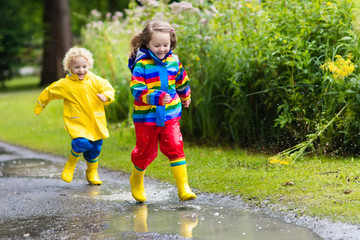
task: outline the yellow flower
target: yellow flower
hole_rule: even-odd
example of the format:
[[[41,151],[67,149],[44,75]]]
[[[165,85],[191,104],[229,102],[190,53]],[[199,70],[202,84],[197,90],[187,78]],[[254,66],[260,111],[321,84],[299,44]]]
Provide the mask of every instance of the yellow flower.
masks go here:
[[[289,165],[289,162],[285,160],[283,160],[279,162],[280,164]]]
[[[277,159],[270,159],[272,158],[268,159],[270,164],[274,164],[279,162],[279,160]]]
[[[346,77],[347,77],[353,72],[355,67],[353,63],[350,61],[354,58],[350,52],[346,57],[346,59],[345,60],[342,56],[338,55],[335,56],[336,61],[330,61],[330,59],[327,59],[324,64],[319,67],[323,70],[330,72],[333,76],[335,81],[336,80],[342,80]]]
[[[270,164],[276,164],[289,165],[289,161],[285,160],[283,160],[275,158],[269,158],[268,160]]]

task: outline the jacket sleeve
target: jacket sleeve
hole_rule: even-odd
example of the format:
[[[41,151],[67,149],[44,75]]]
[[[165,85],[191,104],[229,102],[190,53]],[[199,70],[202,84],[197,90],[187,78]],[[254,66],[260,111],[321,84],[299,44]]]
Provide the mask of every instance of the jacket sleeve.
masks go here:
[[[186,72],[181,63],[182,62],[178,62],[179,64],[179,70],[175,78],[176,82],[175,84],[176,90],[181,100],[186,100],[190,98],[191,96],[191,90],[190,88],[188,76]]]
[[[159,90],[155,89],[148,89],[148,87],[145,81],[146,78],[144,66],[140,60],[135,66],[133,72],[133,74],[131,79],[130,86],[131,92],[134,97],[136,101],[142,102],[142,103],[151,105],[160,106],[164,105],[162,102],[164,97],[167,93],[164,91]]]
[[[63,99],[63,90],[61,86],[61,80],[60,80],[53,83],[42,91],[38,98],[34,111],[36,115],[39,115],[42,111],[48,104],[51,100],[59,99]]]
[[[103,79],[99,77],[100,81],[100,93],[105,95],[107,98],[109,100],[103,103],[104,105],[108,105],[114,101],[115,99],[115,91],[114,89],[108,80]]]

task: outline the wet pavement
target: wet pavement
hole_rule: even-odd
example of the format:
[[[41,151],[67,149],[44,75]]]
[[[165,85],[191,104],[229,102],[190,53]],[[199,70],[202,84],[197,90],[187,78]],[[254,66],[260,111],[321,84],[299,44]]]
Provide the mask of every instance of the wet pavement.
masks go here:
[[[144,204],[138,204],[132,197],[128,178],[130,174],[100,169],[99,174],[104,184],[100,186],[91,186],[87,184],[85,177],[86,164],[81,160],[78,164],[75,171],[74,179],[70,184],[62,181],[60,177],[66,159],[48,154],[40,153],[0,142],[0,239],[186,239],[190,238],[197,239],[279,239],[305,240],[320,239],[360,239],[360,232],[358,227],[339,223],[334,223],[306,218],[301,219],[290,216],[283,216],[261,210],[248,208],[239,198],[210,194],[199,194],[196,200],[182,203],[178,200],[176,186],[146,178],[145,187],[148,201]]]

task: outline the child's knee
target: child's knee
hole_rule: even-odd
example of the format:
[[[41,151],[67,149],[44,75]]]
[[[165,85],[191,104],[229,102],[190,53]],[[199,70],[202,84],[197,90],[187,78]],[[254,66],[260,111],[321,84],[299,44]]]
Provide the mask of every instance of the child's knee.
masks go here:
[[[92,162],[96,159],[97,159],[100,154],[102,146],[103,141],[101,140],[97,140],[99,141],[91,142],[91,148],[85,152],[84,153],[84,157],[88,162]]]
[[[72,148],[74,152],[81,153],[85,152],[92,148],[92,144],[90,143],[88,139],[84,138],[76,138],[72,140],[71,145]]]

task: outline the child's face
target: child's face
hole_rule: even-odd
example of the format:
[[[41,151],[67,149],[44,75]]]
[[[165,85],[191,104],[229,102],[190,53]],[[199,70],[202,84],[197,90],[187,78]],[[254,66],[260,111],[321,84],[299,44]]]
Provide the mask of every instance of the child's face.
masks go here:
[[[88,61],[83,57],[76,57],[70,64],[70,66],[69,66],[72,73],[73,74],[77,75],[80,80],[84,79],[84,78],[86,74],[89,70],[90,65]]]
[[[167,32],[154,31],[152,34],[151,39],[147,45],[148,49],[158,58],[161,60],[165,57],[165,56],[170,50],[170,43],[171,45],[170,38],[170,34],[171,33]]]

